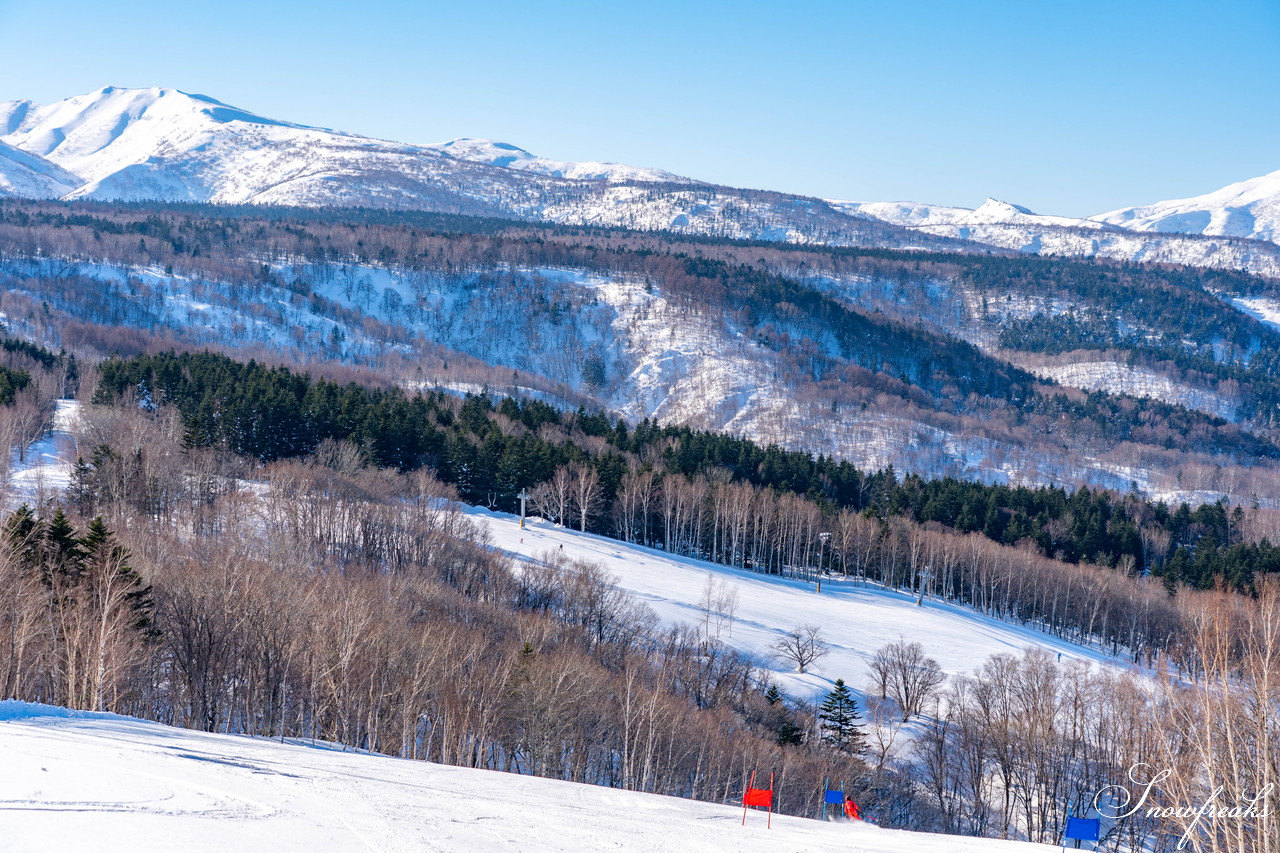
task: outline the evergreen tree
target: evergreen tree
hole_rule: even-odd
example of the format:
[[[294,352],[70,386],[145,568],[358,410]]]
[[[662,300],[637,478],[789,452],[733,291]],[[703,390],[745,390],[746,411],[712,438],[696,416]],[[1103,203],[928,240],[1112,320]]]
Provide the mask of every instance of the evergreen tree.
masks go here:
[[[780,745],[798,745],[804,743],[804,731],[796,722],[792,713],[782,701],[782,694],[775,684],[771,683],[763,696],[771,708],[771,713],[768,719],[768,724],[775,734],[776,742]]]
[[[866,750],[865,736],[857,725],[860,718],[857,703],[849,689],[841,679],[837,679],[833,689],[825,698],[820,708],[819,715],[821,720],[822,740],[840,751],[855,754],[861,753]]]

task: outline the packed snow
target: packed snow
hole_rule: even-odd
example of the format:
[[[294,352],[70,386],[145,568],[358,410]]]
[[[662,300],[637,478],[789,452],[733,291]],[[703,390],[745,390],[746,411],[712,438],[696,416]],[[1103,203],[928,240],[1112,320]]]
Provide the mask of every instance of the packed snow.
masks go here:
[[[262,850],[339,853],[346,851],[653,851],[808,851],[837,849],[874,853],[990,853],[1057,849],[1043,845],[886,830],[867,823],[838,823],[781,815],[749,814],[743,827],[741,808],[491,771],[469,769],[346,751],[331,744],[272,740],[189,731],[104,713],[69,712],[55,707],[0,701],[0,846],[9,853],[37,853],[89,849],[103,853],[128,853]]]
[[[839,677],[859,691],[869,685],[868,663],[878,648],[901,638],[921,642],[946,674],[968,675],[990,655],[1042,648],[1064,659],[1084,660],[1107,666],[1121,666],[1113,657],[1032,628],[1003,622],[969,608],[929,598],[917,607],[917,595],[860,580],[831,576],[823,579],[820,593],[815,583],[754,573],[630,544],[530,519],[522,531],[516,516],[471,507],[468,511],[488,529],[494,546],[519,558],[537,560],[555,554],[602,565],[616,580],[615,585],[651,607],[663,623],[699,625],[726,644],[753,657],[788,694],[809,699],[821,698]],[[795,625],[820,624],[831,652],[802,674],[772,654],[770,647]],[[702,604],[709,580],[720,594],[737,593],[737,604],[731,619],[705,610]]]

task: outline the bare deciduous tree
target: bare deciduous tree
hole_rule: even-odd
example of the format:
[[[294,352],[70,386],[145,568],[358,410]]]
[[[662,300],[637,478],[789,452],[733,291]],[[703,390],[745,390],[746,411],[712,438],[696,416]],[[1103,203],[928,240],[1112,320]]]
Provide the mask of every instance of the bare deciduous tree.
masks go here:
[[[803,674],[806,668],[829,653],[829,646],[819,626],[812,624],[794,626],[770,646],[777,657],[796,666],[798,671]]]
[[[900,640],[884,646],[877,650],[869,665],[875,680],[875,686],[882,698],[892,698],[902,711],[904,721],[919,713],[927,700],[934,695],[945,678],[937,661],[926,656],[920,643]]]

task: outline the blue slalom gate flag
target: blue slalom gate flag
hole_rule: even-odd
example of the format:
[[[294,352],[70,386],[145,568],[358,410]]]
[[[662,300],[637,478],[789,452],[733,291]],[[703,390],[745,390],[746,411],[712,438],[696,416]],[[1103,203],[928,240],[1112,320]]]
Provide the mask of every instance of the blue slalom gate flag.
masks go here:
[[[844,792],[839,790],[826,790],[824,802],[826,804],[843,804],[844,800]]]
[[[1066,829],[1064,833],[1064,840],[1098,841],[1100,836],[1100,820],[1096,818],[1072,818],[1067,819]]]

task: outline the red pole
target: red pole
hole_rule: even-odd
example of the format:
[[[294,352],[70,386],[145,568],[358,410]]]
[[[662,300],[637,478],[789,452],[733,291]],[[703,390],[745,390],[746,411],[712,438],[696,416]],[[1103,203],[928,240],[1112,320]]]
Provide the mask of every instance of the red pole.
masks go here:
[[[771,770],[770,783],[770,796],[767,823],[767,829],[771,829],[771,819],[773,798],[774,778],[773,772]]]
[[[747,812],[746,796],[748,791],[753,787],[755,771],[753,770],[743,795],[743,802],[744,812],[742,820],[742,825],[745,826],[745,819]]]

